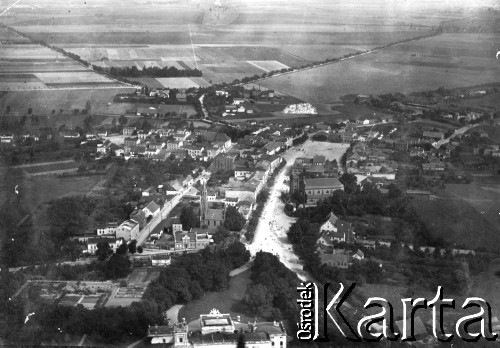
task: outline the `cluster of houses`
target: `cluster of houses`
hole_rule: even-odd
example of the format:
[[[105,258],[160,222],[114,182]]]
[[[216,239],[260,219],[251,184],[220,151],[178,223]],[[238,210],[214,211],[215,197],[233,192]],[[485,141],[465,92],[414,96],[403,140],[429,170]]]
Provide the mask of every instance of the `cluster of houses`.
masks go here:
[[[500,145],[496,144],[490,144],[486,145],[476,146],[473,150],[473,155],[478,155],[496,157],[500,157]]]
[[[81,243],[85,246],[83,250],[84,254],[94,255],[98,248],[98,244],[106,241],[114,252],[123,244],[135,239],[151,219],[155,218],[161,214],[161,208],[159,204],[153,200],[150,200],[148,204],[141,209],[137,208],[131,213],[129,219],[126,220],[120,223],[116,222],[110,222],[105,226],[101,226],[86,232],[82,235],[73,236],[73,239]]]
[[[360,142],[352,146],[352,152],[346,156],[346,172],[357,176],[358,184],[362,184],[367,179],[380,185],[383,185],[388,182],[396,179],[396,163],[390,160],[390,155],[393,150],[377,148],[366,143]]]
[[[347,221],[341,220],[334,214],[330,213],[325,222],[320,227],[320,237],[316,243],[317,247],[316,251],[319,255],[321,264],[343,269],[347,269],[353,262],[363,260],[365,257],[364,253],[358,249],[357,252],[353,253],[346,249],[338,249],[334,248],[335,244],[340,243],[352,244],[356,242],[356,238],[353,224]]]
[[[206,161],[215,157],[219,154],[227,151],[232,145],[231,139],[224,133],[208,131],[204,129],[193,130],[183,129],[167,129],[163,128],[149,131],[136,130],[135,127],[124,127],[123,134],[126,137],[124,141],[124,154],[126,159],[133,157],[140,156],[149,158],[153,160],[165,160],[172,157],[181,160],[189,156],[198,160]]]
[[[237,88],[234,88],[229,91],[225,90],[218,90],[215,92],[216,96],[226,96],[226,102],[224,106],[224,110],[221,115],[222,117],[239,115],[244,114],[252,114],[256,111],[256,106],[268,104],[279,104],[282,98],[277,96],[273,90],[263,90],[260,88],[254,88],[241,87]]]

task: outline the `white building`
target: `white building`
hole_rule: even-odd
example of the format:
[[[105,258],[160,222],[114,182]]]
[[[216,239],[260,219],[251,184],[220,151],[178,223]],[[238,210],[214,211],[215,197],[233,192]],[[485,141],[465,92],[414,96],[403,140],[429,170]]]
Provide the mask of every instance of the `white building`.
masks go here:
[[[133,219],[130,219],[125,221],[117,227],[116,232],[116,237],[118,238],[122,238],[126,241],[132,240],[136,238],[139,233],[139,222]]]
[[[89,254],[95,255],[97,251],[97,245],[101,242],[107,242],[114,253],[123,242],[122,239],[118,238],[93,238],[88,240],[87,245],[87,251],[85,251]]]

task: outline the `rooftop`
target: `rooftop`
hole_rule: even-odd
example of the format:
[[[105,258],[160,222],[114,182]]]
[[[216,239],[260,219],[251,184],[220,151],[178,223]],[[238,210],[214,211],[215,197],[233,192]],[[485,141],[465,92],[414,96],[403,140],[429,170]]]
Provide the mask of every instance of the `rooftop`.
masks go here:
[[[343,190],[344,185],[336,178],[313,178],[311,179],[305,179],[305,183],[306,189],[309,188],[342,188]]]
[[[207,209],[206,218],[206,219],[215,220],[220,220],[220,221],[224,220],[224,210],[222,209]]]

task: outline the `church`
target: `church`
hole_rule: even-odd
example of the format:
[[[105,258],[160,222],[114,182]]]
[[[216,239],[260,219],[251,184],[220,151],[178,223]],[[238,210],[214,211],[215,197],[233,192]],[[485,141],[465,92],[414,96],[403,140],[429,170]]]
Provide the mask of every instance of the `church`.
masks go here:
[[[209,202],[207,196],[207,191],[206,184],[204,181],[200,201],[200,227],[204,228],[205,227],[211,230],[216,230],[220,226],[224,225],[225,215],[225,208],[209,208]]]

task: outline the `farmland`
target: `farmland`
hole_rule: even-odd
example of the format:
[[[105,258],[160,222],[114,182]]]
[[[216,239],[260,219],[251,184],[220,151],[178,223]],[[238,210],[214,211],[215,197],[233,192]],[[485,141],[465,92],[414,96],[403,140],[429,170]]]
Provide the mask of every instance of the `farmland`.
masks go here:
[[[122,84],[99,74],[51,49],[37,44],[9,44],[1,46],[0,55],[0,90],[7,91],[20,91],[65,88],[78,88],[127,87]]]
[[[114,96],[119,93],[124,93],[128,89],[120,88],[107,88],[105,89],[57,89],[37,90],[8,92],[0,98],[0,110],[5,110],[7,106],[11,106],[11,114],[23,115],[27,113],[27,109],[31,107],[34,114],[39,115],[52,115],[53,110],[59,115],[61,108],[65,114],[72,112],[75,109],[83,110],[86,106],[86,102],[92,100],[92,108],[89,114],[94,114],[100,108],[107,108],[108,103],[113,101]],[[129,93],[136,90],[132,88],[128,88]]]
[[[495,59],[491,43],[499,39],[500,35],[490,34],[444,34],[434,37],[405,43],[383,50],[345,60],[338,63],[270,78],[260,82],[263,86],[287,93],[310,102],[328,103],[338,101],[341,96],[348,94],[378,94],[396,92],[407,93],[417,91],[435,89],[440,86],[453,88],[497,81],[500,67]]]
[[[229,7],[229,14],[218,22],[211,14],[212,1],[202,1],[195,6],[188,2],[157,3],[153,6],[135,1],[128,7],[124,7],[116,0],[109,0],[107,8],[94,1],[80,2],[75,0],[47,2],[36,0],[25,0],[22,5],[16,5],[1,18],[4,23],[32,37],[64,49],[95,65],[106,68],[117,67],[174,67],[178,69],[197,68],[203,71],[204,83],[198,83],[201,87],[209,83],[228,82],[274,70],[301,66],[325,59],[368,50],[378,46],[405,39],[419,37],[432,30],[442,21],[460,19],[464,13],[462,9],[451,9],[437,13],[430,2],[417,12],[412,12],[412,3],[403,6],[389,5],[384,1],[363,1],[362,5],[366,12],[361,14],[348,3],[322,0],[306,4],[277,0],[271,3],[255,1],[251,3],[235,0],[223,4]],[[40,52],[40,57],[54,59],[49,52]],[[163,83],[157,84],[155,80],[148,80],[150,86],[159,88]],[[57,71],[70,69],[64,64]],[[170,16],[173,10],[177,16]]]

